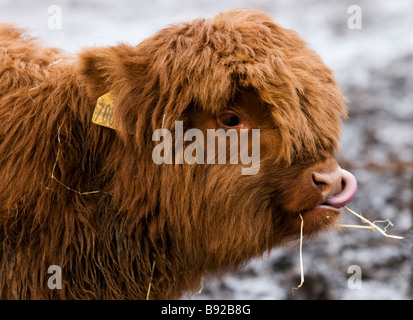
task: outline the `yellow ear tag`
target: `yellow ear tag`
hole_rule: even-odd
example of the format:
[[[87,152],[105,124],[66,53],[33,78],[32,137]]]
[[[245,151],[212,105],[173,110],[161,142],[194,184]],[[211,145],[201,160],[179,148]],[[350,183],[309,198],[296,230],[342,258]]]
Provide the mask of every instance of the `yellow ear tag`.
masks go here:
[[[96,124],[116,130],[116,129],[113,125],[114,121],[113,116],[113,96],[111,92],[109,92],[105,94],[98,98],[94,112],[92,118],[92,122]]]

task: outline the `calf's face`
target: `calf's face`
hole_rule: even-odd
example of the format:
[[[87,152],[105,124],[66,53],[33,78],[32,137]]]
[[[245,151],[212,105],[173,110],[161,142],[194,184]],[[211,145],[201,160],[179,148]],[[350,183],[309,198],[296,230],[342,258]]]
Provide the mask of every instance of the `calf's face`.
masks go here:
[[[283,144],[283,136],[276,119],[272,116],[271,107],[262,101],[254,90],[244,90],[224,108],[213,113],[194,108],[190,109],[187,114],[187,126],[202,130],[206,137],[208,129],[236,129],[239,135],[241,129],[248,130],[259,129],[260,135],[260,163],[258,172],[253,175],[242,175],[240,168],[246,166],[242,164],[229,164],[229,148],[228,148],[226,165],[212,164],[202,164],[206,192],[201,192],[193,197],[203,197],[204,201],[202,206],[200,220],[207,233],[201,241],[210,240],[215,244],[205,247],[219,248],[233,255],[244,250],[258,253],[296,237],[300,234],[300,213],[305,221],[304,231],[306,235],[312,235],[334,224],[340,215],[340,208],[353,199],[358,185],[353,175],[339,167],[335,159],[333,143],[320,148],[318,157],[308,154],[289,163],[280,159],[279,154]],[[249,150],[251,153],[251,145],[256,142],[249,138]],[[293,121],[290,125],[295,126]],[[337,137],[339,131],[337,126]]]

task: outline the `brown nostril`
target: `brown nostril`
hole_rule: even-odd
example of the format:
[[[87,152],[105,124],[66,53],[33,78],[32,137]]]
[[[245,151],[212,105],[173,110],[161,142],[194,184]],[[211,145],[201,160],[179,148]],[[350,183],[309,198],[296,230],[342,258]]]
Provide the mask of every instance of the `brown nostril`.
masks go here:
[[[313,182],[316,186],[317,187],[322,187],[327,185],[327,186],[331,184],[331,180],[327,174],[317,173],[319,172],[313,172],[312,176]]]
[[[312,177],[313,184],[316,189],[322,196],[326,200],[331,196],[341,191],[342,189],[342,176],[340,170],[335,170],[329,173],[313,172]]]

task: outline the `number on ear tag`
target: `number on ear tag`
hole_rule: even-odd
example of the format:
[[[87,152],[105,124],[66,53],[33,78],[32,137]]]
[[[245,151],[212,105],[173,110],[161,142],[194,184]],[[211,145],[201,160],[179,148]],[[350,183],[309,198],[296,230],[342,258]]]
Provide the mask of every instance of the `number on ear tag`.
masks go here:
[[[113,125],[114,121],[113,116],[113,96],[111,92],[109,92],[104,95],[98,98],[92,119],[92,122],[96,124],[116,130],[116,129]]]

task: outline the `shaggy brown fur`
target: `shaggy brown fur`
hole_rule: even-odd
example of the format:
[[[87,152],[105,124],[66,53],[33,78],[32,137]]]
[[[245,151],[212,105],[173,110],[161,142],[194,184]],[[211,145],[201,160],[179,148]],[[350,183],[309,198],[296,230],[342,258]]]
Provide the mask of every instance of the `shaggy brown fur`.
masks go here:
[[[178,298],[183,294],[197,289],[202,276],[234,269],[249,260],[299,235],[300,221],[298,214],[321,203],[320,193],[306,180],[309,172],[318,166],[327,170],[337,164],[333,158],[338,145],[341,116],[346,114],[343,98],[330,70],[295,32],[282,28],[261,12],[248,10],[233,10],[214,17],[167,27],[136,46],[123,44],[103,48],[91,47],[72,57],[56,49],[40,47],[37,41],[10,25],[0,26],[0,299],[145,299],[151,282],[150,298]],[[261,163],[259,173],[251,176],[241,175],[242,164],[221,165],[155,164],[151,156],[154,145],[151,134],[162,125],[172,131],[176,120],[184,121],[185,128],[218,128],[217,116],[228,109],[237,111],[246,127],[261,129]],[[117,131],[91,123],[96,98],[110,91],[114,93],[117,107],[114,117]],[[47,269],[52,264],[62,268],[62,289],[49,290]],[[306,235],[314,234],[328,225],[327,220],[309,217],[305,227]],[[92,194],[81,194],[89,191],[100,191]]]

